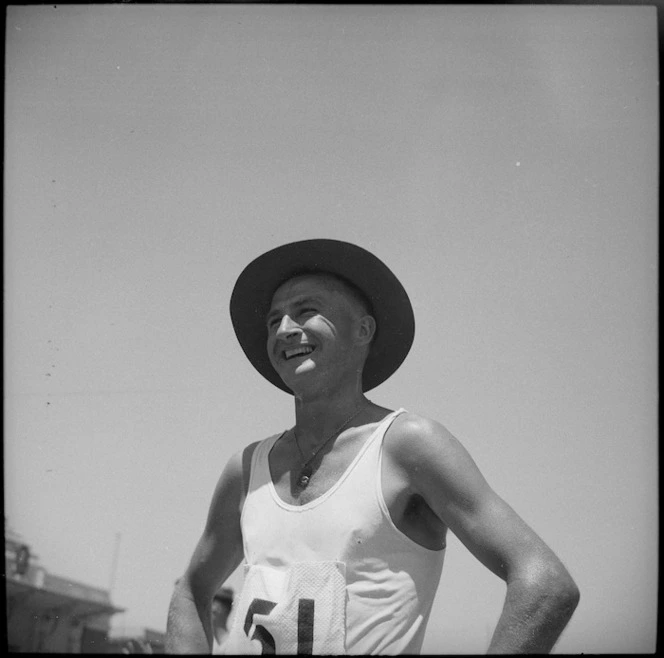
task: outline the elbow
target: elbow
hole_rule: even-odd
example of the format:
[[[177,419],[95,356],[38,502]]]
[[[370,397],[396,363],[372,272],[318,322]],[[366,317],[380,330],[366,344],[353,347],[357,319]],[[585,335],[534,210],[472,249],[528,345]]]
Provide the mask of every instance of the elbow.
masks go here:
[[[577,585],[571,576],[567,575],[560,587],[560,593],[559,595],[565,607],[570,610],[570,614],[574,612],[578,605],[580,600],[580,591]]]
[[[533,596],[538,599],[548,608],[570,618],[578,606],[580,599],[580,590],[573,578],[561,564],[543,566],[541,564],[528,575],[531,576],[519,581],[531,591]]]
[[[546,597],[549,601],[552,608],[557,610],[560,614],[568,619],[572,616],[578,605],[580,600],[580,591],[577,585],[566,571],[548,580],[545,586]]]
[[[557,597],[567,605],[576,608],[580,599],[580,591],[575,581],[565,567],[561,563],[556,568],[552,569],[551,585]]]

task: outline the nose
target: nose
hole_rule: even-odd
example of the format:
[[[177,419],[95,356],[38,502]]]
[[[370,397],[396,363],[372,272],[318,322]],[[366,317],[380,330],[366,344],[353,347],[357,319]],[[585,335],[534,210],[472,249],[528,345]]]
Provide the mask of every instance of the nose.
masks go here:
[[[282,319],[277,329],[276,334],[277,338],[285,339],[297,334],[302,330],[299,325],[291,319],[289,315],[285,314]]]

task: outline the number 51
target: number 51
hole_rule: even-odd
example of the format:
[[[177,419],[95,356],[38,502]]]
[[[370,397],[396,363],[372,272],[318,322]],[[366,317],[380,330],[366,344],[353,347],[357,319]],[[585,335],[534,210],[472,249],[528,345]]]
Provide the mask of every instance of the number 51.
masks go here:
[[[314,621],[314,599],[299,599],[298,604],[297,637],[297,655],[312,655],[313,651]],[[253,622],[254,615],[269,615],[277,603],[267,600],[256,598],[249,605],[243,628],[248,638]],[[262,654],[275,654],[275,640],[271,633],[263,626],[257,624],[250,639],[260,641],[262,648]]]

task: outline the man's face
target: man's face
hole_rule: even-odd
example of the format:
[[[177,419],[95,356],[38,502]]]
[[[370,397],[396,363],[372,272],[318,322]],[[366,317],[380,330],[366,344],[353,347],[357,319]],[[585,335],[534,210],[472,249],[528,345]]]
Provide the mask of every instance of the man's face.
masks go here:
[[[316,274],[299,276],[282,284],[274,294],[271,307],[266,320],[268,333],[267,348],[271,363],[286,384],[295,391],[310,382],[312,377],[317,380],[346,378],[354,379],[363,364],[368,344],[373,334],[372,319],[366,320],[366,314],[341,283],[332,277]]]

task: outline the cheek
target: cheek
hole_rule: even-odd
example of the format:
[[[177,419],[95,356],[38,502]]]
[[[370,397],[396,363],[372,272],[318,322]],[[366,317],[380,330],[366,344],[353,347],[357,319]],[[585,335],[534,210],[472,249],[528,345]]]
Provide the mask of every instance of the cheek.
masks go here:
[[[338,332],[334,324],[329,320],[323,316],[317,315],[308,320],[303,326],[306,331],[310,331],[312,335],[316,335],[318,337],[328,339],[332,339],[336,337]]]
[[[275,340],[273,335],[268,335],[268,337],[266,343],[266,352],[271,362],[273,358]]]

